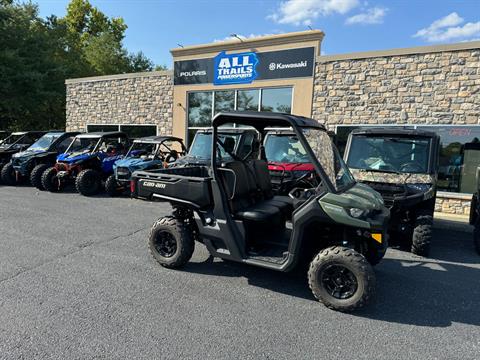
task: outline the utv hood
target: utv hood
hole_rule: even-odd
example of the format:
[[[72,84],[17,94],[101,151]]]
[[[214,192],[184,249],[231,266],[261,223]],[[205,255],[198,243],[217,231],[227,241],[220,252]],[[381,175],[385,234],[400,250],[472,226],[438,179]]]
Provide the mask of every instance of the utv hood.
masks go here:
[[[12,156],[13,159],[17,159],[21,158],[24,160],[26,160],[34,156],[35,156],[47,153],[47,151],[45,150],[39,150],[41,149],[36,150],[30,149],[28,149],[17,153]]]
[[[83,153],[76,152],[72,153],[65,153],[61,154],[57,157],[57,161],[60,161],[66,163],[74,163],[76,162],[88,160],[88,159],[96,157],[99,153],[89,153],[91,152]]]
[[[162,164],[162,161],[157,159],[155,160],[143,160],[139,158],[126,158],[128,159],[124,159],[116,161],[113,167],[114,170],[119,167],[123,167],[128,168],[130,172],[133,172],[137,170],[143,170],[153,165],[158,164]]]
[[[405,173],[401,174],[373,171],[354,169],[351,168],[350,170],[356,180],[362,182],[366,181],[369,182],[382,183],[402,185],[403,184],[433,184],[435,181],[435,177],[429,174]]]

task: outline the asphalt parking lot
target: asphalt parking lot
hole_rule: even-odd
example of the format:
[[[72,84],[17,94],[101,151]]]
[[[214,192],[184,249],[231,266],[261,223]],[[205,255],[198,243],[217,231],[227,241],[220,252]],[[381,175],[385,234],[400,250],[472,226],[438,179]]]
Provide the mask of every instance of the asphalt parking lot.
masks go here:
[[[283,274],[210,258],[202,246],[198,244],[191,263],[182,271],[160,268],[148,254],[146,240],[152,222],[169,211],[168,205],[120,198],[85,198],[73,193],[51,194],[24,187],[0,187],[0,359],[117,359],[121,358],[148,359],[234,359],[316,359],[320,358],[339,359],[478,359],[480,355],[480,257],[475,253],[468,233],[437,228],[431,259],[420,258],[397,250],[389,250],[386,259],[376,267],[377,294],[375,303],[357,313],[343,314],[329,310],[315,301],[308,288],[305,273]]]

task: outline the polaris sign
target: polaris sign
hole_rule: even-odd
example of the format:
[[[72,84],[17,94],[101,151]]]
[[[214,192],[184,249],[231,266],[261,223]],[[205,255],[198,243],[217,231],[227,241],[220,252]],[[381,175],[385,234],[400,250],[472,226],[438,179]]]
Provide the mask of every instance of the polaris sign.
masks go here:
[[[249,84],[256,80],[284,79],[289,78],[312,77],[315,61],[315,47],[301,48],[257,53],[253,52],[234,53],[228,54],[223,51],[213,58],[204,58],[191,60],[175,61],[174,66],[174,85],[200,84],[211,83],[215,85],[242,84]]]
[[[220,52],[214,59],[214,77],[213,82],[215,85],[238,84],[246,84],[250,83],[257,78],[258,75],[256,71],[256,67],[258,63],[258,59],[256,53],[252,52],[248,52],[235,54],[227,54],[224,52]]]

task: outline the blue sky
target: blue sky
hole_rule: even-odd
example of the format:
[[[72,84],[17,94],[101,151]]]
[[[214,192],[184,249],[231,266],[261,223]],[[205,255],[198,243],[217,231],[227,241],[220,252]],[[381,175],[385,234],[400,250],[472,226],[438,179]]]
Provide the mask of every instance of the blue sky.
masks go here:
[[[381,1],[343,0],[286,0],[282,1],[224,0],[91,0],[91,3],[110,16],[123,17],[128,27],[124,43],[129,51],[142,51],[157,64],[164,64],[172,68],[172,62],[169,50],[178,44],[191,45],[206,43],[227,38],[232,33],[247,37],[265,34],[273,34],[304,30],[310,26],[315,29],[321,29],[326,33],[322,46],[322,52],[329,55],[359,51],[375,50],[475,40],[480,40],[480,0],[385,0]],[[42,17],[52,14],[64,16],[69,0],[37,0]]]

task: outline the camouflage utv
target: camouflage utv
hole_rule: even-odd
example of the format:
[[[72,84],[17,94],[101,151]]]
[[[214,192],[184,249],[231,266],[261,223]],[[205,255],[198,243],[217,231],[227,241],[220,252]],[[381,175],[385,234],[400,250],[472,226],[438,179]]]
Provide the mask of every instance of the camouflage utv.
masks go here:
[[[385,204],[391,210],[391,220],[389,226],[390,241],[409,248],[412,253],[424,256],[428,255],[432,234],[433,215],[435,206],[438,166],[439,138],[435,133],[425,131],[387,128],[365,128],[355,130],[349,135],[344,157],[355,179],[368,185],[382,194]]]

